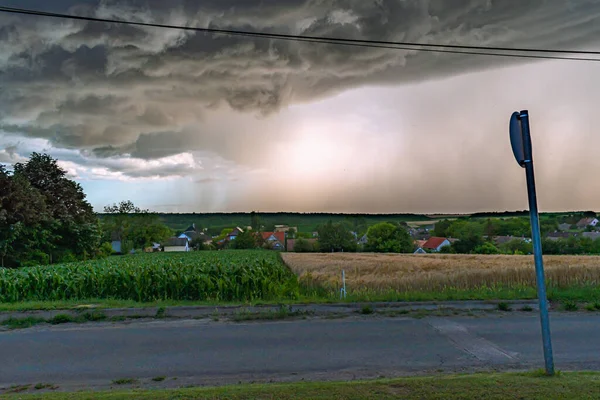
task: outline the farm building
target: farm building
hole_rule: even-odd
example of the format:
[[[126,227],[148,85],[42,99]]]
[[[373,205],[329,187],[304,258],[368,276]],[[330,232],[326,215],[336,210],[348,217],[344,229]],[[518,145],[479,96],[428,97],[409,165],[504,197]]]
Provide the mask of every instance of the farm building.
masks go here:
[[[164,242],[163,247],[165,252],[186,252],[190,251],[189,244],[188,240],[185,238],[173,237]]]

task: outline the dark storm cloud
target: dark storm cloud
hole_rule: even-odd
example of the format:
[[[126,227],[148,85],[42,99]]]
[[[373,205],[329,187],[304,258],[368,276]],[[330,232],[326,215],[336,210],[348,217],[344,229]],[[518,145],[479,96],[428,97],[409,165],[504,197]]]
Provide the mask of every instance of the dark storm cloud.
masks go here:
[[[191,150],[208,150],[238,162],[251,162],[242,130],[231,125],[226,133],[219,125],[206,122],[205,117],[225,105],[238,112],[268,115],[293,103],[314,101],[362,85],[414,82],[517,62],[499,58],[449,55],[235,37],[150,28],[0,14],[0,130],[49,140],[55,147],[89,150],[98,157],[112,157],[127,153],[143,159],[159,158]],[[105,1],[19,1],[18,6],[101,17],[192,26],[364,39],[434,43],[553,47],[580,47],[594,43],[600,32],[600,1],[516,0],[429,0],[330,0],[261,0],[164,1],[160,0]],[[259,132],[253,141],[261,143],[272,139],[267,132]]]

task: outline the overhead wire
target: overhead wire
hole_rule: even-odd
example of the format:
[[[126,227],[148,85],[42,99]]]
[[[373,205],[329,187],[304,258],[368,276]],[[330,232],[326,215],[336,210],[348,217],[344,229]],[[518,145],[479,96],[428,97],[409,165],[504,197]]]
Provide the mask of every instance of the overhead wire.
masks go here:
[[[549,54],[592,55],[600,55],[600,51],[552,49],[519,48],[441,44],[410,42],[400,42],[313,36],[236,30],[213,28],[207,28],[155,23],[83,16],[9,7],[0,6],[0,12],[56,18],[68,19],[111,24],[123,24],[127,25],[180,30],[236,36],[253,37],[291,41],[340,45],[359,47],[377,48],[412,51],[457,54],[487,56],[519,58],[598,62],[600,58],[584,57],[569,57]]]

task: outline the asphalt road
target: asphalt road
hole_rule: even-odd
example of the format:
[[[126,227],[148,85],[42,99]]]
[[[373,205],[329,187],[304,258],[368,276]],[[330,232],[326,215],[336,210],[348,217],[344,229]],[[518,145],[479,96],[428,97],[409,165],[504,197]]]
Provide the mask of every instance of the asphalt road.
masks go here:
[[[159,376],[177,377],[199,383],[231,382],[261,380],[338,379],[401,375],[426,372],[489,369],[539,368],[543,366],[539,321],[536,313],[475,318],[469,317],[394,318],[386,319],[376,317],[350,320],[313,320],[249,323],[221,323],[203,320],[142,322],[130,324],[96,324],[35,328],[0,333],[0,387],[15,384],[46,382],[59,384],[102,385],[123,377],[148,378]],[[553,314],[551,320],[557,369],[600,369],[600,314]]]

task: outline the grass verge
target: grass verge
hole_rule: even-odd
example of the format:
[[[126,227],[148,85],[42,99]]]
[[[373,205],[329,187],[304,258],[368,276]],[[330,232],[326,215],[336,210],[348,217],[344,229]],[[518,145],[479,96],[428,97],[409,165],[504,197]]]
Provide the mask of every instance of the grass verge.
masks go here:
[[[306,317],[313,314],[311,312],[302,310],[293,310],[291,306],[280,305],[279,309],[275,311],[271,310],[260,312],[251,312],[242,309],[231,316],[231,320],[238,322],[257,320],[278,320],[297,317]]]
[[[86,310],[118,308],[145,308],[154,307],[163,308],[175,306],[206,306],[217,307],[239,305],[245,306],[268,305],[317,304],[342,303],[431,301],[500,300],[532,300],[537,298],[537,292],[535,288],[525,287],[483,287],[471,289],[446,288],[438,291],[412,291],[400,292],[392,290],[383,291],[371,290],[357,290],[349,291],[345,299],[340,299],[338,291],[315,287],[307,288],[301,288],[301,296],[295,300],[288,299],[272,300],[268,301],[260,300],[252,302],[235,302],[179,301],[175,300],[146,302],[140,302],[129,300],[101,299],[95,299],[71,301],[40,301],[5,303],[0,303],[0,312],[44,310]],[[595,304],[600,305],[600,290],[594,284],[574,287],[556,288],[548,287],[548,298],[551,302],[564,304],[570,302],[581,303],[583,308],[587,304]],[[165,316],[162,310],[158,317]]]
[[[336,382],[319,382],[284,384],[249,384],[235,385],[216,388],[197,388],[166,390],[139,390],[100,392],[54,393],[31,395],[20,394],[19,398],[26,399],[55,400],[64,399],[79,400],[96,399],[100,400],[115,399],[225,399],[235,400],[258,399],[353,399],[361,400],[398,399],[487,399],[491,400],[504,399],[515,399],[542,400],[553,399],[574,400],[597,399],[600,382],[600,373],[564,373],[550,378],[534,373],[485,373],[479,374],[405,378],[368,381]],[[10,399],[14,396],[2,396],[2,398]]]
[[[30,317],[18,318],[12,317],[0,322],[0,325],[4,326],[10,329],[22,329],[31,327],[43,323],[48,323],[55,325],[66,323],[81,323],[107,320],[107,316],[103,313],[99,311],[94,311],[92,312],[86,312],[80,315],[74,316],[67,314],[58,314],[51,318],[47,319],[35,317]]]

